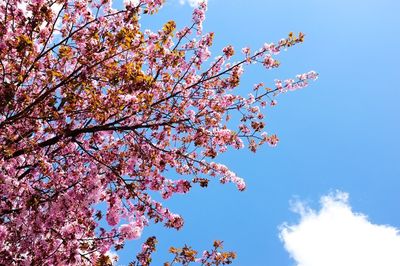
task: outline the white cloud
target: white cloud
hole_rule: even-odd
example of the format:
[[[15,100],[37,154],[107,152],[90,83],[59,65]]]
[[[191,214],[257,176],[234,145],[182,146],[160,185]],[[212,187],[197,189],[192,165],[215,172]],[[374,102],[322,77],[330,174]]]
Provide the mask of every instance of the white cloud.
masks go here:
[[[205,0],[179,0],[179,2],[182,6],[183,5],[187,3],[192,7],[197,7],[200,3],[205,1],[208,2]]]
[[[284,244],[286,249],[297,263],[297,266],[400,266],[400,239],[399,230],[393,227],[386,225],[378,225],[370,222],[365,215],[353,212],[348,202],[348,194],[339,191],[334,194],[322,197],[321,200],[321,210],[317,211],[311,209],[304,204],[299,202],[295,204],[294,210],[300,214],[301,218],[299,223],[295,225],[289,225],[285,224],[281,227],[280,236]]]

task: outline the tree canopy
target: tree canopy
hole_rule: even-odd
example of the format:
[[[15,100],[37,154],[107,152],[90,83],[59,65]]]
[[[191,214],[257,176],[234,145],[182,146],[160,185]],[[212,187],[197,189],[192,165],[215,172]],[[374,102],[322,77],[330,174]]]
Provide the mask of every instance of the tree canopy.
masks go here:
[[[127,2],[123,9],[114,9],[110,0],[2,0],[0,4],[0,190],[0,264],[13,265],[46,265],[107,264],[110,258],[106,255],[112,248],[121,250],[126,240],[139,238],[144,228],[151,222],[162,223],[167,227],[179,229],[184,225],[183,218],[152,198],[148,191],[159,192],[165,200],[177,193],[188,193],[192,186],[207,187],[210,178],[216,178],[222,183],[233,182],[240,191],[245,189],[244,181],[224,165],[214,162],[215,158],[230,147],[240,149],[246,146],[254,152],[263,144],[276,145],[279,137],[265,133],[263,107],[276,104],[274,97],[281,93],[307,86],[310,79],[317,79],[317,74],[312,71],[284,81],[276,80],[273,87],[258,83],[247,97],[236,92],[245,66],[249,64],[258,63],[267,69],[280,67],[275,57],[281,50],[303,42],[304,34],[291,34],[276,43],[267,43],[257,50],[242,48],[240,61],[230,62],[235,50],[231,45],[226,46],[218,57],[211,58],[210,47],[213,41],[213,33],[203,33],[202,24],[205,18],[206,3],[193,10],[193,21],[189,26],[180,28],[171,20],[156,32],[142,29],[140,22],[141,16],[154,15],[163,4],[163,0],[144,0]],[[204,263],[229,263],[234,257],[233,253],[218,253],[221,242],[215,242],[214,251],[206,252],[196,261]],[[156,240],[150,237],[144,244],[135,265],[148,265]],[[184,264],[196,260],[196,253],[187,247],[169,250]],[[107,203],[107,211],[95,209],[94,205],[103,202]],[[110,229],[100,227],[99,222],[105,218]]]

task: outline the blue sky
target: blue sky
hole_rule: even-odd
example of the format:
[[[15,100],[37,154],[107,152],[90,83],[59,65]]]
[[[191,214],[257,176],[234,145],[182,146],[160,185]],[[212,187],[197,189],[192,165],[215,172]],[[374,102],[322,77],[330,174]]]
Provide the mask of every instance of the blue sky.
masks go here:
[[[287,78],[315,69],[321,77],[308,88],[279,96],[277,106],[265,110],[268,131],[279,135],[281,141],[276,148],[264,147],[255,154],[245,150],[228,152],[218,159],[246,180],[248,189],[239,193],[233,185],[221,185],[216,181],[211,183],[208,189],[193,189],[189,195],[176,196],[166,204],[175,212],[181,214],[185,219],[185,228],[178,232],[156,225],[146,228],[141,240],[155,234],[159,240],[158,251],[155,255],[154,265],[159,265],[172,257],[167,254],[169,246],[182,246],[186,243],[200,250],[210,248],[214,239],[224,240],[226,249],[236,251],[239,255],[234,265],[271,266],[297,265],[289,255],[279,237],[279,227],[284,223],[298,223],[299,216],[290,210],[291,202],[300,199],[316,210],[320,197],[337,190],[349,193],[351,206],[354,211],[364,213],[373,224],[388,224],[400,229],[400,215],[398,211],[400,203],[400,127],[398,116],[400,112],[400,93],[398,79],[400,75],[400,52],[397,48],[400,40],[399,1],[391,0],[372,1],[368,0],[301,0],[274,1],[260,0],[210,0],[204,30],[215,32],[214,56],[227,44],[231,44],[238,50],[245,45],[257,49],[265,42],[277,41],[292,31],[306,33],[305,43],[290,49],[278,56],[282,67],[272,71],[267,71],[261,67],[252,67],[246,71],[239,90],[245,92],[250,90],[254,83],[261,81],[272,85],[275,78]],[[143,20],[142,25],[157,28],[170,19],[176,20],[179,26],[190,24],[191,8],[189,4],[181,5],[178,0],[169,0],[159,14]],[[125,264],[135,255],[141,244],[140,240],[130,242],[120,254],[119,266]]]

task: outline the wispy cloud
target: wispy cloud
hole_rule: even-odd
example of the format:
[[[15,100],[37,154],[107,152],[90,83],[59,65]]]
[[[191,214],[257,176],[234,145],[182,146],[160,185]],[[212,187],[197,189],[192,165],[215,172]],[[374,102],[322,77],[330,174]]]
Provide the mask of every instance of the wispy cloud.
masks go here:
[[[379,225],[371,223],[365,215],[353,212],[348,202],[348,193],[337,192],[321,198],[321,209],[317,211],[310,209],[305,203],[297,202],[294,206],[295,211],[299,213],[301,217],[300,222],[295,225],[290,225],[286,224],[281,227],[280,236],[286,249],[299,266],[376,266],[380,265],[385,266],[396,266],[400,265],[400,239],[399,230],[391,226],[385,225]]]
[[[179,2],[181,5],[188,4],[192,7],[196,7],[202,2],[207,2],[207,0],[179,0]]]

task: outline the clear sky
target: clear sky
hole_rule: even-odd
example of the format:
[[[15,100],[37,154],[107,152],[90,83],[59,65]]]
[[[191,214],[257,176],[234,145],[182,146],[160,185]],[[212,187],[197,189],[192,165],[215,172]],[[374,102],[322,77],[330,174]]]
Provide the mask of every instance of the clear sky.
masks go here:
[[[236,251],[239,256],[234,265],[265,266],[280,266],[297,265],[286,250],[283,243],[279,238],[279,227],[284,223],[294,224],[299,222],[299,216],[290,210],[291,202],[300,199],[315,209],[319,209],[319,198],[336,190],[347,192],[352,210],[367,215],[370,223],[390,225],[400,229],[400,125],[399,121],[400,105],[400,52],[398,48],[400,40],[400,2],[395,0],[293,0],[279,1],[257,0],[210,0],[204,30],[215,32],[214,56],[227,44],[231,44],[239,51],[244,45],[257,49],[265,42],[276,41],[290,33],[302,31],[306,34],[305,43],[292,48],[278,56],[282,67],[272,71],[267,71],[261,67],[251,67],[246,73],[239,89],[244,92],[249,91],[256,82],[262,81],[272,85],[275,78],[290,78],[299,73],[316,70],[321,77],[308,88],[279,96],[277,107],[265,109],[268,132],[277,133],[281,141],[276,148],[264,147],[254,154],[246,150],[229,152],[217,160],[227,165],[247,182],[247,190],[239,193],[233,185],[221,185],[216,180],[206,189],[193,189],[190,194],[175,197],[166,203],[173,211],[182,215],[185,219],[184,229],[178,232],[155,225],[145,229],[141,240],[130,242],[120,254],[119,265],[124,265],[135,255],[141,244],[148,236],[155,235],[159,238],[158,251],[155,255],[154,265],[159,265],[172,257],[166,253],[170,245],[182,246],[186,243],[199,250],[210,248],[214,239],[224,240],[226,249]],[[179,0],[167,0],[167,4],[158,14],[143,21],[142,25],[157,28],[170,19],[177,20],[178,27],[190,24],[191,8],[189,4],[180,4]]]

